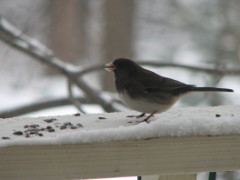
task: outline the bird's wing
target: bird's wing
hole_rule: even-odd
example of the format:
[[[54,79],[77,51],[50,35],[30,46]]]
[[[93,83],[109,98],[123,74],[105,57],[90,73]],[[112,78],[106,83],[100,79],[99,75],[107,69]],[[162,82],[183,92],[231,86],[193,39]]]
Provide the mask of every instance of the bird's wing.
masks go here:
[[[178,95],[188,91],[193,87],[192,85],[188,85],[172,79],[170,78],[162,77],[161,75],[161,78],[144,78],[138,79],[138,81],[143,87],[145,92],[150,93],[167,93],[175,95]]]
[[[140,96],[144,96],[146,95],[146,91],[144,85],[144,84],[139,81],[134,80],[130,79],[129,78],[126,82],[125,80],[123,87],[124,85],[124,88],[130,96],[134,98],[135,97]]]

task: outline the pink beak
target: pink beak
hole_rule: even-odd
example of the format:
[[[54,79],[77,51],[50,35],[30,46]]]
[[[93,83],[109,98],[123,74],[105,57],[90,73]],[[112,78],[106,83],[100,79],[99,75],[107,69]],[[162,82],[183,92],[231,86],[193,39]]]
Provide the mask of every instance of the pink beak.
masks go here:
[[[116,68],[112,62],[105,64],[105,67],[104,65],[105,70],[110,71],[108,72],[113,71],[116,69]]]

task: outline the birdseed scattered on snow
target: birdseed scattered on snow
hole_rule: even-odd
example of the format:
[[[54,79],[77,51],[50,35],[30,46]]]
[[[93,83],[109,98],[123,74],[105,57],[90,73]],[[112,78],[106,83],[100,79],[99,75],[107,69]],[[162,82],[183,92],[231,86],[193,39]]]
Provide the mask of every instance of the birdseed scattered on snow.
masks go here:
[[[100,120],[107,119],[104,117],[98,117],[98,119],[102,119]]]
[[[23,135],[23,132],[21,131],[17,131],[13,132],[14,135],[18,135],[19,136]]]
[[[49,118],[51,119],[44,119],[43,121],[47,122],[48,123],[53,123],[51,122],[58,120],[54,118]]]

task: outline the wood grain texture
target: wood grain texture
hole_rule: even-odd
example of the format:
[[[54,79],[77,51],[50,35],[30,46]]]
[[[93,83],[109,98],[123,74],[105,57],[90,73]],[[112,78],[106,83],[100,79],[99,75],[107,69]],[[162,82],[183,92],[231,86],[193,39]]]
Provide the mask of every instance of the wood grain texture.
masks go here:
[[[46,179],[57,180],[65,179],[88,178],[127,176],[148,175],[158,174],[162,175],[169,174],[178,174],[193,173],[207,171],[235,170],[240,169],[240,135],[230,135],[228,136],[207,136],[185,137],[166,137],[144,140],[135,140],[108,142],[102,143],[69,145],[23,146],[16,146],[0,148],[0,179],[9,180],[25,180],[29,179],[34,180]]]

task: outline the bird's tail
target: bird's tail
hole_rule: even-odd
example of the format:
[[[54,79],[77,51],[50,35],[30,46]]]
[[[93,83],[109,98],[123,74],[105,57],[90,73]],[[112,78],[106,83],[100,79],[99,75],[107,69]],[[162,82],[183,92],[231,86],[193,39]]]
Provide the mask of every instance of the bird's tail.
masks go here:
[[[233,92],[233,90],[232,89],[224,88],[209,87],[192,87],[191,91],[201,91],[199,92],[204,91],[211,92],[211,91],[226,92]]]

